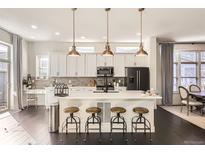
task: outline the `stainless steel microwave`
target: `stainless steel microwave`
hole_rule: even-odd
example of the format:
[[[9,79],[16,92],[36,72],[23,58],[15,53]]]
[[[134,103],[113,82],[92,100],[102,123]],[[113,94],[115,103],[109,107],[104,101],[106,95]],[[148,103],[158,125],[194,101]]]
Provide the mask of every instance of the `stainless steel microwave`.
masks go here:
[[[114,68],[112,67],[97,67],[97,77],[101,77],[105,76],[109,77],[113,77],[114,72]]]

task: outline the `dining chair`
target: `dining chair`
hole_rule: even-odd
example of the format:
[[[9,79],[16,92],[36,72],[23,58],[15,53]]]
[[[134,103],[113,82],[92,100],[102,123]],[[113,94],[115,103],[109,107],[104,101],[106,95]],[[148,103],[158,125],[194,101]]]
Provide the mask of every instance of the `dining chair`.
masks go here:
[[[189,113],[190,109],[188,108],[195,106],[203,106],[203,103],[192,99],[190,97],[189,92],[185,87],[181,86],[178,87],[178,88],[181,100],[182,105],[181,106],[181,113],[183,109],[183,105],[186,105],[187,109],[187,116],[189,116]]]
[[[189,86],[189,91],[192,92],[201,92],[201,89],[198,85],[192,84]]]

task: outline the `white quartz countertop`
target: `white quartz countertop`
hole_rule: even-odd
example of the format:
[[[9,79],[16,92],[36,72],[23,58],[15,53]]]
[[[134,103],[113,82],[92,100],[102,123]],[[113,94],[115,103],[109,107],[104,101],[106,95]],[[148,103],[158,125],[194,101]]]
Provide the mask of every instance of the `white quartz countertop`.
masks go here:
[[[65,97],[59,97],[60,100],[67,99],[101,99],[105,100],[104,99],[108,100],[113,99],[144,99],[142,100],[147,99],[162,99],[162,97],[158,95],[149,96],[148,94],[144,94],[134,91],[121,91],[118,93],[71,93],[69,96]]]

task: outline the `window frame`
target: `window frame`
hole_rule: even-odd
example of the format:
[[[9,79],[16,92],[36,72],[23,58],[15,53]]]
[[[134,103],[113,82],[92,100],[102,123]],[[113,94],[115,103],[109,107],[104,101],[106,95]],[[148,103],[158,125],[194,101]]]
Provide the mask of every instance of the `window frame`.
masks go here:
[[[201,59],[201,53],[204,52],[205,54],[205,50],[175,50],[174,53],[175,55],[177,51],[178,53],[176,59],[176,63],[173,58],[173,65],[176,64],[176,76],[175,78],[173,73],[173,79],[176,78],[177,87],[180,85],[181,85],[181,82],[183,78],[195,78],[196,80],[196,84],[201,86],[202,86],[201,83],[201,79],[204,78],[205,78],[205,75],[203,78],[201,75],[201,64],[205,64],[205,61],[202,62]],[[196,66],[196,77],[182,77],[181,74],[181,64],[195,64]],[[195,52],[196,54],[196,61],[194,62],[183,62],[181,61],[180,52]],[[178,89],[176,88],[176,91],[174,91],[174,83],[173,85],[173,93],[178,93]]]
[[[39,54],[41,55],[36,55],[36,80],[47,80],[49,77],[49,68],[50,70],[49,61],[49,55],[45,54],[46,55],[42,54],[43,55]],[[45,69],[47,67],[40,67],[40,58],[45,58],[45,56],[48,60],[47,75],[45,76],[40,75],[40,71],[41,69]]]
[[[139,47],[137,46],[119,46],[115,47],[115,53],[118,54],[135,54],[139,49]],[[128,51],[133,50],[132,52],[126,52],[125,50],[120,52],[119,51],[120,48],[125,48],[126,49],[127,47]]]
[[[80,54],[95,54],[96,52],[96,48],[93,46],[77,46],[76,49]],[[93,49],[92,52],[82,52],[83,48],[92,48]],[[69,52],[72,48],[73,47],[69,47]],[[90,51],[91,51],[91,50],[90,49]]]

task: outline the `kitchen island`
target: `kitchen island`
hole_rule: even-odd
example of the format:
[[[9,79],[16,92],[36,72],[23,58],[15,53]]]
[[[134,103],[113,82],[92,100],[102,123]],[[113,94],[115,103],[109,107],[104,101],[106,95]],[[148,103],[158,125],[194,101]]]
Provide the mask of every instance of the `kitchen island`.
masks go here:
[[[117,107],[115,106],[123,107],[127,110],[126,113],[122,114],[124,117],[126,121],[127,125],[127,131],[131,133],[131,121],[132,117],[136,115],[132,110],[135,107],[146,107],[149,111],[150,112],[144,115],[150,122],[152,128],[151,132],[155,132],[154,119],[154,109],[156,109],[156,100],[162,99],[161,96],[156,95],[152,96],[134,91],[123,91],[108,93],[94,93],[92,90],[91,92],[79,93],[72,93],[67,97],[59,97],[59,106],[60,104],[59,111],[60,123],[59,132],[62,132],[62,125],[68,115],[63,112],[64,108],[68,107],[75,106],[79,107],[80,111],[77,113],[75,113],[75,115],[80,117],[81,121],[81,132],[85,132],[85,123],[88,116],[91,116],[87,113],[86,112],[86,108],[91,107],[99,107],[103,110],[102,111],[99,115],[101,117],[102,121],[102,132],[110,132],[110,119],[113,115],[110,111],[111,106],[112,107]],[[69,130],[69,132],[75,132],[74,128],[73,130]]]

